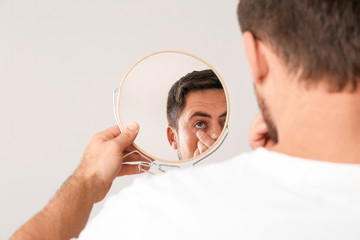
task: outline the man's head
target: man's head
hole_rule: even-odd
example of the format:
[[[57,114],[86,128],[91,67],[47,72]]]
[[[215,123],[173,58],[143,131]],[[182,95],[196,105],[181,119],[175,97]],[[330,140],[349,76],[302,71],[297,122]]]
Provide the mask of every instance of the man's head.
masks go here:
[[[238,17],[243,35],[246,54],[252,70],[253,79],[259,104],[274,140],[278,141],[277,127],[282,109],[288,107],[286,104],[290,104],[292,98],[296,97],[296,91],[300,90],[321,89],[328,92],[355,91],[360,78],[360,2],[356,0],[300,0],[240,0],[238,7]]]
[[[179,160],[191,158],[202,152],[197,151],[199,142],[199,138],[197,134],[201,129],[205,135],[215,141],[220,135],[225,122],[227,111],[227,106],[226,99],[222,84],[214,72],[210,70],[194,71],[188,74],[173,84],[168,94],[167,107],[167,117],[168,123],[167,134],[168,140],[172,148],[178,151]]]

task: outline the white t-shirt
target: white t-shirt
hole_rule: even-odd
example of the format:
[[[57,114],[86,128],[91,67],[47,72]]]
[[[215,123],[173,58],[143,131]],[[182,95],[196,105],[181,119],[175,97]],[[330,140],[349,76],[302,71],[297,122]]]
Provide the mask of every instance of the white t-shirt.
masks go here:
[[[272,152],[261,148],[253,152],[242,154],[227,161],[192,169],[176,171],[162,175],[150,177],[142,177],[116,195],[108,199],[103,209],[86,227],[80,235],[80,240],[99,239],[246,239],[307,239],[360,239],[360,165],[332,163],[302,159]]]

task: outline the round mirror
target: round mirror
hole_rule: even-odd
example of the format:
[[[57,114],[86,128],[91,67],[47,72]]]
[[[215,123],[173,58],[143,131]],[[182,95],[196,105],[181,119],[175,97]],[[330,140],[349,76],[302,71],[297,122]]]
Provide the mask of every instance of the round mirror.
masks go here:
[[[141,59],[131,67],[123,79],[117,92],[114,96],[114,110],[116,119],[121,130],[132,121],[139,123],[140,129],[134,144],[140,153],[153,161],[157,161],[169,163],[181,163],[202,159],[219,147],[226,135],[229,116],[229,98],[224,82],[214,68],[200,58],[188,53],[177,51],[161,51],[149,55]]]

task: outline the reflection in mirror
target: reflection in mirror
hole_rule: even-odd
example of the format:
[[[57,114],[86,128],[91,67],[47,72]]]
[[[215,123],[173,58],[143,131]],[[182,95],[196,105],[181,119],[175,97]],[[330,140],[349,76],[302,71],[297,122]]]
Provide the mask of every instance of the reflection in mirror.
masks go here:
[[[167,107],[167,118],[168,122],[167,133],[168,140],[172,148],[177,151],[178,158],[181,160],[193,158],[203,153],[211,147],[212,147],[222,132],[226,118],[227,112],[227,107],[225,94],[221,83],[217,76],[210,68],[206,70],[196,71],[189,73],[173,84],[168,94]]]
[[[135,64],[127,73],[121,83],[118,96],[115,102],[115,111],[121,129],[133,120],[139,123],[140,130],[134,144],[139,151],[151,159],[169,163],[178,163],[201,158],[210,152],[224,137],[224,130],[227,126],[229,107],[228,95],[224,83],[214,69],[206,62],[190,54],[176,51],[163,51],[146,56]]]

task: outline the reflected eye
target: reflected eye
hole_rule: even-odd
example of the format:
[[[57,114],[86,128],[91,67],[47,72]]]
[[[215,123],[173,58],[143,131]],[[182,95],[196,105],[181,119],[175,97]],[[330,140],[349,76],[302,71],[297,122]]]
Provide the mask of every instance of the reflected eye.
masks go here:
[[[219,125],[223,128],[225,124],[225,120],[223,120],[219,122]]]
[[[201,129],[205,127],[205,123],[203,122],[196,122],[195,125],[196,128]]]

